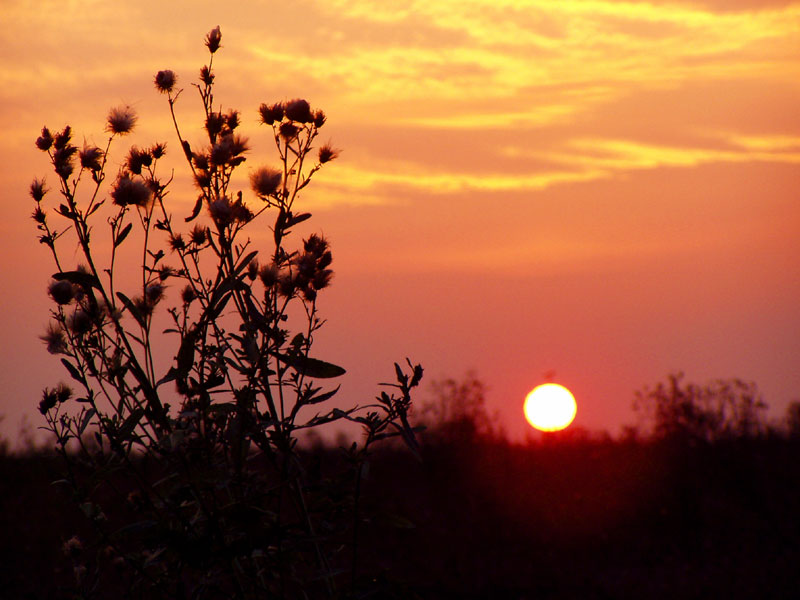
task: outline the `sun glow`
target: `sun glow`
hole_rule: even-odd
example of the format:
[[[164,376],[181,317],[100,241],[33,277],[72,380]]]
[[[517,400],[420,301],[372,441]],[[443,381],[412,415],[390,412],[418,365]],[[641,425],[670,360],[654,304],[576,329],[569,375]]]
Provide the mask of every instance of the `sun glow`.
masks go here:
[[[577,411],[577,407],[575,399],[571,392],[561,385],[550,383],[535,387],[527,396],[524,403],[524,414],[531,426],[542,431],[549,432],[561,430],[569,426],[575,417]]]

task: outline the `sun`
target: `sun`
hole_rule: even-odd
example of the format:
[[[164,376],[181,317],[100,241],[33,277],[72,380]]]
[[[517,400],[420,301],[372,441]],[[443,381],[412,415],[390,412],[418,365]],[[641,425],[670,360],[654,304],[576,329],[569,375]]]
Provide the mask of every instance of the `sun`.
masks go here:
[[[524,414],[531,426],[542,431],[549,432],[561,430],[569,426],[575,417],[577,410],[575,398],[569,390],[559,384],[548,383],[535,387],[527,396],[524,403]]]

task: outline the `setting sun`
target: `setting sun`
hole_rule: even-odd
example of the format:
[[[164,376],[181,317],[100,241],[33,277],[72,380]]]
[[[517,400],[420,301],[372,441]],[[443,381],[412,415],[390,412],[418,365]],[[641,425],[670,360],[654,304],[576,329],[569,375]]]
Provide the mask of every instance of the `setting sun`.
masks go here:
[[[527,396],[524,403],[524,414],[531,426],[541,431],[549,432],[561,430],[569,426],[575,417],[577,410],[575,398],[569,390],[559,384],[548,383],[535,387]]]

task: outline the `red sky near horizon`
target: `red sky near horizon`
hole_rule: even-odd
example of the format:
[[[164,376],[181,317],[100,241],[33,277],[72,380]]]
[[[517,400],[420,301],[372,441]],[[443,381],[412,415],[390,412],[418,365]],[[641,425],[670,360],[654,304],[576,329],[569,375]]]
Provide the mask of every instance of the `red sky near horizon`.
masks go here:
[[[23,423],[42,425],[36,406],[41,388],[67,377],[38,339],[47,324],[51,257],[36,240],[27,188],[32,178],[48,174],[47,160],[33,145],[41,127],[71,124],[79,141],[104,142],[104,119],[110,107],[129,103],[139,114],[137,133],[115,149],[120,164],[129,144],[166,141],[177,158],[166,102],[151,85],[157,70],[174,69],[185,92],[177,110],[190,139],[200,138],[200,105],[190,85],[207,56],[202,37],[212,26],[221,25],[223,49],[215,56],[218,102],[241,111],[254,150],[240,174],[244,191],[248,170],[272,160],[268,131],[256,125],[258,104],[302,96],[329,115],[322,134],[344,152],[317,176],[303,199],[314,216],[307,231],[322,230],[333,242],[336,282],[319,303],[329,323],[318,337],[317,355],[348,368],[340,395],[349,402],[368,402],[406,356],[426,367],[426,378],[459,377],[472,368],[489,388],[488,403],[512,438],[521,440],[528,429],[521,410],[524,397],[550,370],[578,399],[577,426],[614,432],[637,419],[630,409],[634,391],[681,369],[695,382],[734,377],[757,382],[776,420],[790,401],[800,398],[800,51],[800,2],[726,1],[633,3],[610,0],[429,0],[425,2],[374,0],[260,2],[224,9],[211,2],[37,2],[9,1],[0,6],[0,128],[0,174],[8,216],[2,221],[3,316],[0,331],[0,432],[12,438]],[[173,212],[189,214],[195,198],[177,161]]]

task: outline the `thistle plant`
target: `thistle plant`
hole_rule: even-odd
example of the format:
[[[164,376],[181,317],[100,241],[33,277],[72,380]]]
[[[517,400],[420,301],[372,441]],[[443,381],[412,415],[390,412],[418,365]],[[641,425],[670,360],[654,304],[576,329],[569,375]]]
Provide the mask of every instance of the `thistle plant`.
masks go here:
[[[203,144],[192,146],[180,128],[174,107],[183,94],[173,70],[158,71],[153,82],[166,99],[178,142],[198,195],[191,215],[175,219],[168,195],[173,177],[160,165],[172,145],[130,146],[118,174],[110,173],[112,151],[134,128],[138,118],[129,107],[114,108],[107,115],[105,147],[75,146],[71,127],[53,133],[45,126],[35,144],[48,156],[56,176],[52,190],[39,178],[30,187],[40,242],[50,250],[57,269],[47,290],[54,303],[44,341],[74,381],[45,389],[39,407],[66,463],[66,483],[95,528],[97,539],[90,543],[73,538],[64,546],[75,563],[76,589],[82,597],[107,594],[110,588],[134,598],[191,598],[340,597],[360,591],[358,558],[361,477],[373,442],[399,435],[413,451],[417,444],[408,418],[412,390],[423,376],[420,365],[395,366],[396,380],[371,403],[344,409],[330,406],[338,389],[327,382],[346,370],[313,355],[314,336],[324,324],[318,306],[320,295],[332,282],[332,254],[328,239],[316,233],[292,244],[294,229],[311,218],[300,198],[316,173],[339,156],[336,148],[316,142],[327,117],[302,99],[260,105],[257,116],[276,146],[275,166],[261,166],[250,172],[251,191],[233,190],[233,175],[245,162],[250,150],[238,110],[223,111],[215,100],[214,56],[222,45],[218,26],[204,38],[210,56],[194,87],[203,110]],[[365,430],[363,439],[346,450],[342,470],[314,478],[309,473],[299,435],[335,421],[357,423]],[[256,249],[246,232],[263,230],[267,218],[272,239],[267,249]],[[173,348],[173,360],[159,359],[166,347]]]

